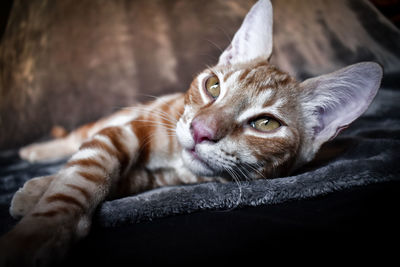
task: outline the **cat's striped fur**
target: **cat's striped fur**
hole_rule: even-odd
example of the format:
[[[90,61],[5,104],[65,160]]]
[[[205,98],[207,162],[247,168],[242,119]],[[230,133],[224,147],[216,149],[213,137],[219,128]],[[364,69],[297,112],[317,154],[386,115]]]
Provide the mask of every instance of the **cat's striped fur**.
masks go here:
[[[23,217],[15,228],[3,238],[3,248],[7,252],[5,261],[14,264],[44,264],[63,257],[71,243],[85,236],[89,230],[93,213],[98,205],[107,198],[116,198],[162,186],[213,181],[270,178],[287,175],[296,168],[311,160],[322,144],[332,138],[364,111],[372,100],[379,86],[381,70],[376,63],[363,63],[351,66],[337,72],[300,83],[268,63],[272,46],[272,10],[269,1],[261,0],[253,7],[229,47],[222,55],[218,64],[203,71],[194,79],[187,93],[164,96],[143,105],[125,109],[100,121],[83,126],[65,137],[48,143],[32,145],[21,150],[22,157],[32,161],[73,154],[67,163],[57,174],[30,180],[14,196],[10,210],[13,217]],[[253,127],[252,122],[259,117],[277,120],[280,126],[268,131],[261,131]],[[210,77],[217,77],[220,90],[217,97],[211,97],[204,86]],[[18,248],[24,245],[23,256]]]

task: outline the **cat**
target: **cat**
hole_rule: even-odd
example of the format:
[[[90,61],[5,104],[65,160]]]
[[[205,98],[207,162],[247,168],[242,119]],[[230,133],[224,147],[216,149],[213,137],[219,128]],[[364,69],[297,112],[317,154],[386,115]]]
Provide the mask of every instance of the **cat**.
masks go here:
[[[221,55],[217,64],[206,69],[196,76],[185,94],[178,93],[161,97],[142,105],[125,109],[94,123],[83,126],[63,138],[26,147],[20,150],[20,156],[32,162],[73,155],[57,174],[30,179],[13,197],[10,212],[14,218],[22,218],[13,229],[1,238],[1,265],[45,265],[63,258],[72,244],[88,234],[93,214],[97,206],[107,198],[117,198],[163,186],[214,181],[226,182],[247,179],[266,179],[286,176],[313,159],[322,144],[332,139],[363,113],[371,103],[379,88],[383,70],[377,63],[365,62],[352,65],[332,73],[300,82],[268,63],[272,53],[272,6],[268,0],[260,0],[251,8],[229,46]]]

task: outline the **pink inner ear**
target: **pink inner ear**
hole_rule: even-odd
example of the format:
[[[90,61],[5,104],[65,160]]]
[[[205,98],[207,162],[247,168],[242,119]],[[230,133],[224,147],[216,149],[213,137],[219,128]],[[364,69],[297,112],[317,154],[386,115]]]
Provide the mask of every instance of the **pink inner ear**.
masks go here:
[[[314,134],[319,136],[325,140],[329,140],[335,137],[352,122],[360,116],[366,109],[371,101],[367,90],[349,90],[349,88],[342,88],[334,87],[330,89],[332,95],[330,100],[331,102],[317,108],[317,114],[319,121],[319,125],[314,128]]]
[[[330,74],[310,79],[302,83],[308,93],[306,108],[316,119],[316,123],[312,127],[315,139],[322,143],[335,137],[337,134],[365,112],[375,96],[379,87],[382,76],[382,69],[378,64],[370,62],[356,64]]]

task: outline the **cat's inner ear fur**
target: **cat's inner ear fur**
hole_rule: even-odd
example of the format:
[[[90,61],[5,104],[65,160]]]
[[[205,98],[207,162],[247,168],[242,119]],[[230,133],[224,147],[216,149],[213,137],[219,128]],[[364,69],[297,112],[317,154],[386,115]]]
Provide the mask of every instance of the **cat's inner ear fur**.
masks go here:
[[[309,79],[301,83],[302,95],[300,102],[305,120],[305,127],[308,132],[307,135],[311,144],[310,148],[314,150],[307,152],[312,154],[316,152],[323,143],[332,139],[342,130],[346,128],[352,122],[364,113],[374,98],[380,86],[382,75],[382,68],[377,63],[369,62],[365,62],[352,65],[332,73]]]
[[[228,65],[247,62],[257,58],[263,58],[268,59],[272,52],[272,48],[273,44],[272,39],[272,25],[273,23],[272,6],[269,0],[260,0],[254,5],[246,16],[241,26],[234,36],[233,40],[226,50],[222,54],[219,59],[218,65]]]

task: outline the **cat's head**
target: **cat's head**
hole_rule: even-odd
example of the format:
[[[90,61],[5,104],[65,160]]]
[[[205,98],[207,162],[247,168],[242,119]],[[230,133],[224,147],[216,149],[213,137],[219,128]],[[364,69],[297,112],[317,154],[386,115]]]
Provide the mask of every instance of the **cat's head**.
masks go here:
[[[288,75],[268,63],[272,50],[272,7],[270,1],[262,0],[255,4],[246,17],[242,25],[234,37],[230,46],[222,53],[216,66],[206,69],[195,78],[185,97],[185,107],[184,112],[177,125],[177,136],[182,148],[182,156],[186,166],[198,175],[209,176],[222,176],[236,178],[269,178],[288,174],[292,170],[313,159],[322,144],[332,139],[365,111],[375,96],[380,85],[382,70],[378,64],[370,62],[359,63],[329,74],[306,80],[300,83]]]

